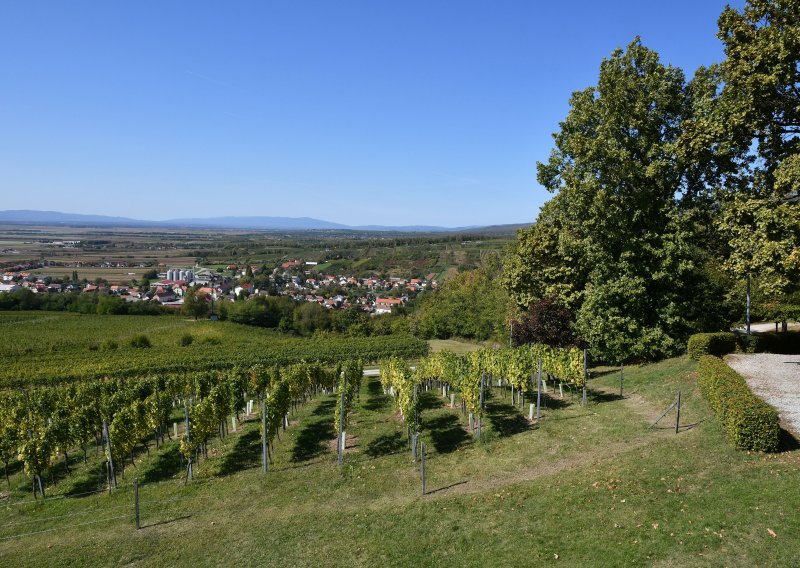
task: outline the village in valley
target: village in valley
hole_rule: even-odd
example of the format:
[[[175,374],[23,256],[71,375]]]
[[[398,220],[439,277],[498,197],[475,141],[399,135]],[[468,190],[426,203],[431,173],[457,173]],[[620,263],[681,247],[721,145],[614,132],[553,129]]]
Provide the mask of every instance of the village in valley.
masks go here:
[[[374,315],[392,314],[422,291],[437,289],[438,283],[434,273],[422,278],[380,277],[360,278],[342,274],[324,274],[316,271],[317,262],[297,260],[288,260],[271,269],[266,266],[229,264],[225,268],[181,267],[168,267],[163,262],[148,271],[152,279],[144,278],[139,281],[132,277],[129,284],[111,284],[101,278],[89,283],[77,280],[81,266],[75,266],[73,277],[58,278],[47,274],[46,267],[30,262],[9,267],[3,274],[0,292],[14,292],[27,289],[34,294],[78,293],[116,296],[127,302],[153,302],[167,308],[181,309],[187,291],[192,288],[209,303],[243,301],[260,295],[287,296],[298,302],[314,302],[328,309],[356,309]]]

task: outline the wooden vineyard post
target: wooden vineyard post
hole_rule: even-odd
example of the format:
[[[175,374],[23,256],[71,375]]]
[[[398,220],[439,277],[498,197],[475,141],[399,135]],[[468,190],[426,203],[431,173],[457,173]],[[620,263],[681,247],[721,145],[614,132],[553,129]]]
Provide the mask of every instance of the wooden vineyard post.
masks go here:
[[[116,480],[111,446],[108,425],[107,420],[103,419],[103,431],[105,438],[107,447],[109,468],[109,474],[110,472],[109,481],[109,486],[110,488],[112,483],[115,489],[117,485]]]
[[[140,528],[140,520],[139,497],[139,491],[138,478],[134,478],[134,491],[135,525],[137,530],[141,529]]]
[[[680,417],[681,405],[681,392],[679,389],[677,399],[677,412],[675,429],[675,433],[678,434],[679,432]]]
[[[267,456],[267,433],[266,410],[266,395],[262,399],[262,473],[266,475],[268,467]]]
[[[417,459],[417,442],[419,434],[419,432],[415,432],[411,434],[412,446],[411,450],[412,454],[412,460],[415,464],[416,463]]]
[[[426,493],[426,471],[425,450],[424,441],[420,445],[421,467],[422,494],[423,497]]]
[[[623,395],[624,375],[624,363],[622,363],[620,369],[620,396],[622,399]]]
[[[477,419],[477,436],[480,440],[482,432],[482,415],[485,404],[485,374],[482,373],[480,380],[479,403],[479,413]]]
[[[582,404],[584,407],[587,403],[587,388],[586,386],[588,378],[588,350],[584,349],[583,354],[583,379],[584,379],[582,395]]]
[[[536,420],[539,421],[541,414],[541,392],[542,372],[543,361],[540,357],[538,364],[538,369],[537,392],[536,415]]]
[[[413,393],[413,403],[414,413],[413,420],[414,428],[416,429],[419,423],[418,408],[418,384],[414,384]]]
[[[185,431],[187,446],[189,445],[190,441],[190,426],[188,410],[188,404],[185,398],[184,400],[185,422]],[[186,480],[190,482],[193,478],[192,456],[190,451],[188,458],[187,472],[187,476]]]
[[[340,412],[339,429],[338,452],[338,464],[342,466],[343,460],[343,455],[345,443],[344,442],[345,438],[344,425],[345,399],[344,401],[345,393],[343,388],[340,394]]]

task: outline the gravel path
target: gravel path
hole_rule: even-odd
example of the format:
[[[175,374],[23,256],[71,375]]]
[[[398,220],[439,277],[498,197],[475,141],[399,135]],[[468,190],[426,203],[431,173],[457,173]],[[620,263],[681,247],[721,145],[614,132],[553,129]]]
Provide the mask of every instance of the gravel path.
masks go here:
[[[725,357],[725,361],[745,378],[753,392],[775,407],[778,411],[781,419],[796,436],[800,436],[800,355],[754,354],[736,354]]]

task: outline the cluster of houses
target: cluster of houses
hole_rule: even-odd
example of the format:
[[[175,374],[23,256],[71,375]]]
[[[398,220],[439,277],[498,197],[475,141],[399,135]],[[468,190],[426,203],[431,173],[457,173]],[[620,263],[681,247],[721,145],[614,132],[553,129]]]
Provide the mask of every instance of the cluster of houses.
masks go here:
[[[436,289],[437,283],[433,274],[423,278],[356,278],[352,276],[316,273],[313,268],[316,263],[306,263],[294,260],[283,263],[268,276],[271,290],[260,290],[244,276],[249,274],[257,275],[260,268],[253,266],[242,268],[232,264],[227,267],[236,277],[225,276],[217,271],[196,267],[189,269],[169,268],[147,287],[97,284],[57,283],[44,276],[22,271],[7,271],[3,274],[0,292],[12,292],[25,288],[36,294],[73,292],[115,295],[128,302],[149,301],[157,302],[165,307],[180,308],[187,291],[193,287],[210,301],[233,301],[238,298],[265,295],[269,293],[292,297],[296,301],[317,303],[328,309],[347,309],[353,307],[374,315],[389,314],[405,304],[409,298],[425,290]],[[325,293],[332,288],[340,288],[339,293],[332,295]]]

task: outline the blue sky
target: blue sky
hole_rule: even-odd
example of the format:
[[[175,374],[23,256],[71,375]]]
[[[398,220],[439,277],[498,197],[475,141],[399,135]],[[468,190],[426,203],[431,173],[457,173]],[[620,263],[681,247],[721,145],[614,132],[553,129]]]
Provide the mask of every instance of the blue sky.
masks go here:
[[[488,1],[478,2],[299,1],[295,2],[19,2],[0,4],[0,209],[43,209],[155,219],[233,215],[309,216],[349,224],[425,224],[453,226],[530,222],[549,195],[535,180],[535,162],[547,159],[558,123],[567,114],[570,92],[595,84],[601,59],[638,36],[666,62],[682,67],[689,77],[697,67],[721,60],[723,51],[716,35],[716,19],[726,3],[714,0],[583,2]]]

